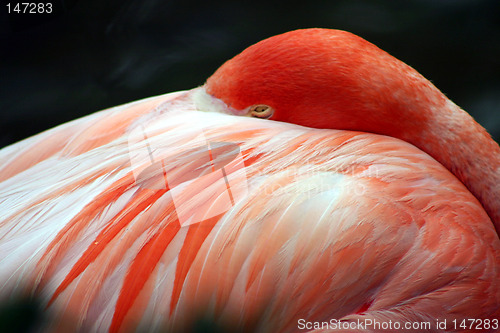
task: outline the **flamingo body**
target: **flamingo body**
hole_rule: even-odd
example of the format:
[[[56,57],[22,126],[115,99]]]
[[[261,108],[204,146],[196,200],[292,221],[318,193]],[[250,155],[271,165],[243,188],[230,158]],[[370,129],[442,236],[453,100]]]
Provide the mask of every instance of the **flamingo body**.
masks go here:
[[[193,323],[204,317],[231,331],[298,332],[298,320],[317,321],[342,320],[348,323],[369,318],[380,321],[425,322],[447,321],[452,332],[452,320],[500,318],[500,239],[490,218],[481,203],[459,179],[434,158],[409,143],[393,137],[357,131],[312,128],[276,121],[206,111],[219,107],[206,103],[207,95],[204,88],[168,94],[110,109],[63,125],[1,150],[0,193],[0,298],[4,300],[21,295],[38,295],[52,320],[44,330],[108,331],[165,330],[175,332],[193,330]],[[428,331],[440,331],[433,325]]]

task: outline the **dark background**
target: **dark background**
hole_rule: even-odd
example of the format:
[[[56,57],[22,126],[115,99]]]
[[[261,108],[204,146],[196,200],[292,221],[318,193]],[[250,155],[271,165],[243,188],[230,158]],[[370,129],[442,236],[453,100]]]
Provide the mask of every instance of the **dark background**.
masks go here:
[[[222,63],[250,45],[266,37],[298,28],[319,27],[343,29],[362,36],[417,69],[453,100],[470,113],[499,141],[500,137],[500,0],[421,0],[399,1],[390,0],[368,1],[357,0],[333,1],[304,0],[299,2],[235,1],[85,0],[52,0],[55,11],[51,14],[7,14],[6,1],[2,0],[0,11],[0,147],[4,146],[62,123],[108,107],[150,96],[195,87],[202,84]]]

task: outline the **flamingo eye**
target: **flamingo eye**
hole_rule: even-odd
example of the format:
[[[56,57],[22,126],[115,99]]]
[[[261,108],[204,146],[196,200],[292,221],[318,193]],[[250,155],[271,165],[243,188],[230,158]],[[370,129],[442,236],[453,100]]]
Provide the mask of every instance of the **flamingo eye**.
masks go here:
[[[273,108],[267,105],[263,104],[257,104],[259,105],[254,105],[249,107],[249,110],[247,114],[248,116],[266,119],[268,119],[272,116],[274,112]]]

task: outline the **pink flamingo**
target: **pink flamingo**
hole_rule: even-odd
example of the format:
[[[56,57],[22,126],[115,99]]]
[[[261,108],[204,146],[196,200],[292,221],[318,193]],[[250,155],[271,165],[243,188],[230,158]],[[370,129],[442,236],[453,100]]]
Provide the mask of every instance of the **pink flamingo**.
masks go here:
[[[361,38],[347,32],[324,29],[305,29],[278,35],[255,44],[221,66],[204,86],[188,91],[163,95],[102,111],[55,128],[0,150],[0,300],[22,295],[39,297],[51,319],[44,331],[127,332],[137,330],[189,331],[200,316],[231,330],[266,332],[323,331],[468,331],[479,327],[485,332],[497,331],[500,317],[500,149],[483,128],[415,70]]]

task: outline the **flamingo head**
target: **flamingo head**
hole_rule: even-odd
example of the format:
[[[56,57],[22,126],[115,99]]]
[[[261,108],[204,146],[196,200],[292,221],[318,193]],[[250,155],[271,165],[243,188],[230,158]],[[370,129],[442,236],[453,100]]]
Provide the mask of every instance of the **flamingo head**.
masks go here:
[[[448,99],[429,81],[412,68],[362,38],[344,31],[325,29],[303,29],[289,32],[269,38],[251,46],[221,66],[207,81],[202,90],[208,101],[220,112],[264,118],[317,128],[352,130],[388,135],[409,142],[429,154],[457,176],[482,203],[500,233],[500,207],[498,199],[500,179],[500,147],[473,118]]]
[[[432,84],[410,67],[360,37],[344,31],[325,29],[304,29],[289,32],[269,38],[251,46],[224,64],[206,81],[205,89],[208,94],[223,102],[233,114],[251,116],[287,122],[309,127],[356,130],[389,135],[403,139],[418,124],[425,126],[428,115],[421,103],[433,106],[444,103],[446,99]]]

